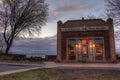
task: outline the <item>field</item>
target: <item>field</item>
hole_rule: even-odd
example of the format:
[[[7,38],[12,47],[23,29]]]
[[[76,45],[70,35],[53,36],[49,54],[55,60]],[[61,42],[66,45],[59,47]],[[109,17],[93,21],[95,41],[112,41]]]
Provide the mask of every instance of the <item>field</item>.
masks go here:
[[[47,69],[37,69],[23,72],[19,73],[10,74],[8,75],[0,76],[0,80],[120,80],[120,70],[112,70],[96,69],[88,69],[72,68],[51,68]]]

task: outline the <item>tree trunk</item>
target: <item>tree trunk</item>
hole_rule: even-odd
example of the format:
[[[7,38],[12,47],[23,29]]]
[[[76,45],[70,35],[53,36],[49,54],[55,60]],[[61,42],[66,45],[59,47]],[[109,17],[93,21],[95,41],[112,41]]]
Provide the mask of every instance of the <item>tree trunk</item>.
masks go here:
[[[8,54],[13,42],[13,37],[7,45],[6,44],[5,54]]]
[[[10,49],[10,45],[7,45],[5,50],[5,54],[8,54]]]
[[[0,51],[2,52],[4,44],[3,46],[3,37],[1,41],[0,39],[1,43],[1,47]]]

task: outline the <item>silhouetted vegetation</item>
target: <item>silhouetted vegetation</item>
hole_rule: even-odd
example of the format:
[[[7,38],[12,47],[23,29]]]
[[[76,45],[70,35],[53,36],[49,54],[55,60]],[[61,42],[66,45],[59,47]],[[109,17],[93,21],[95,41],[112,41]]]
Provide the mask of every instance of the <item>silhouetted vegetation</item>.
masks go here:
[[[39,33],[42,25],[44,25],[46,21],[48,7],[47,6],[44,2],[44,0],[2,0],[0,6],[0,22],[1,32],[3,32],[3,35],[6,46],[5,52],[7,55],[9,51],[15,37],[16,38],[19,34],[23,34],[24,31],[26,35],[29,33],[31,35],[35,33]]]
[[[106,0],[107,4],[107,13],[108,17],[110,17],[114,19],[116,25],[120,25],[120,0]],[[119,28],[120,29],[119,27],[116,28]]]

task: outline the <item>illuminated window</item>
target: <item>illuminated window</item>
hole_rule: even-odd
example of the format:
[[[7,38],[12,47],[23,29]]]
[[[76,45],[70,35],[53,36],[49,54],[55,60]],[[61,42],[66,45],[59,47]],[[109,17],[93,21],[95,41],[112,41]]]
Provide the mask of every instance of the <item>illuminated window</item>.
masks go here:
[[[83,45],[88,44],[88,40],[84,39],[83,41],[82,39],[82,43]]]
[[[76,47],[78,47],[78,45],[76,45],[76,40],[72,39],[69,39],[68,42],[68,54],[69,60],[74,60],[75,58]]]
[[[96,39],[95,42],[95,46],[96,58],[98,60],[102,60],[103,56],[102,58],[103,50],[103,40],[101,39]]]

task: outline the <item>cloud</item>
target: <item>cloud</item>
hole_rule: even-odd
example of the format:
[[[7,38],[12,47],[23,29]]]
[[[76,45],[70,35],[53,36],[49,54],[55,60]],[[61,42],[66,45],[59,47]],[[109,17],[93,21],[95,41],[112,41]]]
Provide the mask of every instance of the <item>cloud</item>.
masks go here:
[[[75,0],[51,0],[51,2],[48,0],[45,1],[48,3],[49,7],[49,14],[48,21],[51,22],[60,20],[64,20],[65,18],[68,19],[70,18],[68,17],[74,16],[71,14],[75,14],[73,13],[77,14],[77,17],[79,15],[80,16],[81,11],[86,11],[95,7],[97,7],[95,5],[86,3],[82,3],[82,1],[77,0],[73,1]]]
[[[86,10],[95,7],[93,5],[89,5],[89,4],[83,4],[79,2],[76,2],[72,0],[69,0],[69,1],[67,0],[67,2],[65,0],[64,1],[63,0],[59,3],[60,5],[57,7],[55,11],[58,11],[58,12],[68,12],[68,11],[75,11],[76,10],[77,11],[77,10]],[[62,1],[63,1],[63,2]]]
[[[119,40],[120,40],[120,31],[118,30],[117,32],[116,30],[114,34],[116,39]]]
[[[0,4],[4,3],[2,2],[4,1],[0,0]]]
[[[54,11],[50,11],[52,12],[49,12],[49,16],[55,17],[60,15],[59,14],[59,13]]]
[[[76,0],[77,1],[71,0],[58,0],[54,1],[55,5],[54,4],[55,8],[51,11],[58,12],[62,12],[75,11],[86,10],[92,8],[96,7],[94,6],[96,5],[86,3],[82,3],[82,1]]]
[[[56,54],[56,49],[57,51],[56,46],[56,36],[51,36],[53,37],[39,38],[32,39],[26,38],[20,38],[15,40],[11,49],[11,52],[18,54]]]

